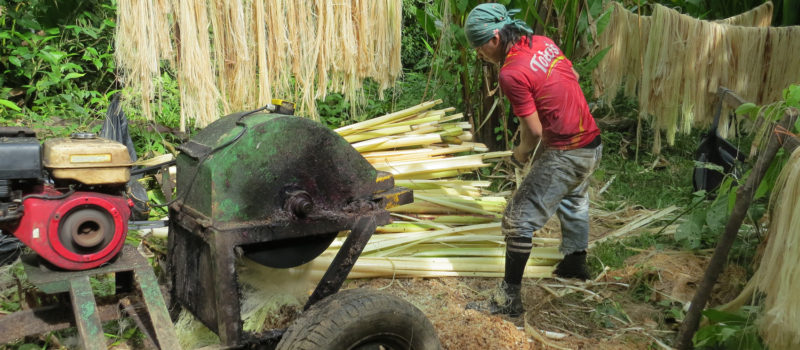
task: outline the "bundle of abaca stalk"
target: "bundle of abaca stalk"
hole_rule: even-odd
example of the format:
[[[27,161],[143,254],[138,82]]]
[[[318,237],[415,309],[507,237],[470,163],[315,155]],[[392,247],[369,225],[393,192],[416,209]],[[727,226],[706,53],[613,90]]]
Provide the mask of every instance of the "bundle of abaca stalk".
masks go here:
[[[461,121],[462,114],[447,115],[453,108],[433,109],[443,101],[437,100],[423,103],[404,110],[335,130],[352,144],[376,169],[392,173],[396,184],[414,190],[414,203],[389,209],[395,218],[393,223],[379,228],[370,240],[349,276],[355,278],[404,276],[425,277],[450,276],[503,276],[505,243],[500,231],[500,219],[506,204],[504,193],[489,192],[490,181],[454,179],[459,175],[472,172],[504,157],[510,156],[511,152],[489,152],[485,145],[473,142],[469,123]],[[526,277],[549,277],[554,264],[563,257],[557,250],[558,239],[537,238],[535,242],[543,246],[534,248],[526,273]],[[323,273],[345,238],[340,238],[321,256],[315,260],[311,269],[315,272]]]

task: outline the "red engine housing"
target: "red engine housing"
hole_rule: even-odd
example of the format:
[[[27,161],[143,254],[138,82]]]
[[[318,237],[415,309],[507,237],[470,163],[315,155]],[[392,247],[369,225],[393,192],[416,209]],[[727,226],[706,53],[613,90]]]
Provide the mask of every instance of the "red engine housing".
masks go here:
[[[121,249],[125,241],[132,202],[124,197],[92,192],[77,191],[63,198],[51,199],[65,195],[49,186],[44,186],[40,192],[23,200],[24,214],[12,232],[21,241],[50,263],[67,270],[84,270],[99,266],[116,256]]]

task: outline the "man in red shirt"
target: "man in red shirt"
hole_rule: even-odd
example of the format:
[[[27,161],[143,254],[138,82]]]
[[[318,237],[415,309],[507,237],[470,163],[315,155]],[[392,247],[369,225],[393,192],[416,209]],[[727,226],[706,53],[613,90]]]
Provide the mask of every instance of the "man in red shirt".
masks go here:
[[[531,251],[533,233],[542,228],[551,216],[557,213],[561,223],[562,239],[560,250],[565,256],[553,272],[559,277],[585,279],[590,277],[586,267],[586,250],[588,246],[589,219],[588,214],[588,179],[599,163],[602,152],[600,133],[578,83],[578,76],[571,63],[551,39],[537,35],[522,21],[511,18],[520,10],[507,10],[502,4],[484,3],[475,7],[467,17],[465,28],[466,37],[481,59],[501,66],[499,77],[500,86],[525,130],[540,137],[546,149],[534,162],[531,170],[519,185],[506,208],[502,222],[502,229],[506,239],[505,274],[501,289],[505,294],[504,300],[491,302],[490,311],[516,317],[524,312],[520,293],[522,277]],[[528,155],[520,153],[518,145],[515,150],[516,160],[525,160]]]

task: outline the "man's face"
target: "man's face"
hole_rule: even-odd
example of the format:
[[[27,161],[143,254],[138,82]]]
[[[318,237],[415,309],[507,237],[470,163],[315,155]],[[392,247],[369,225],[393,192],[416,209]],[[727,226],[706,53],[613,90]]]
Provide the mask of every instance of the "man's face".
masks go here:
[[[491,63],[498,64],[504,59],[505,53],[500,46],[500,40],[498,35],[496,35],[483,45],[476,48],[478,58]]]

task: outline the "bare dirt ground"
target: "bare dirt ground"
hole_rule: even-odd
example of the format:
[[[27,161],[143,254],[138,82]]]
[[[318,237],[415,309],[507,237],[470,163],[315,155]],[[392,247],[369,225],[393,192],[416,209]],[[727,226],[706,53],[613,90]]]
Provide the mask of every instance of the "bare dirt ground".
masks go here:
[[[479,311],[465,309],[468,302],[488,300],[499,282],[497,278],[430,278],[358,280],[349,282],[345,288],[367,288],[380,289],[409,301],[425,313],[436,329],[444,349],[633,349],[666,348],[671,342],[679,326],[676,318],[683,303],[690,300],[702,275],[707,258],[700,258],[684,252],[646,252],[630,258],[625,268],[608,272],[595,281],[584,282],[550,279],[529,279],[523,282],[523,302],[527,313],[517,318],[487,314]],[[745,272],[733,268],[725,273],[729,276],[715,290],[712,305],[731,300],[741,289]],[[637,287],[644,294],[634,299]],[[648,291],[643,285],[653,286]]]

